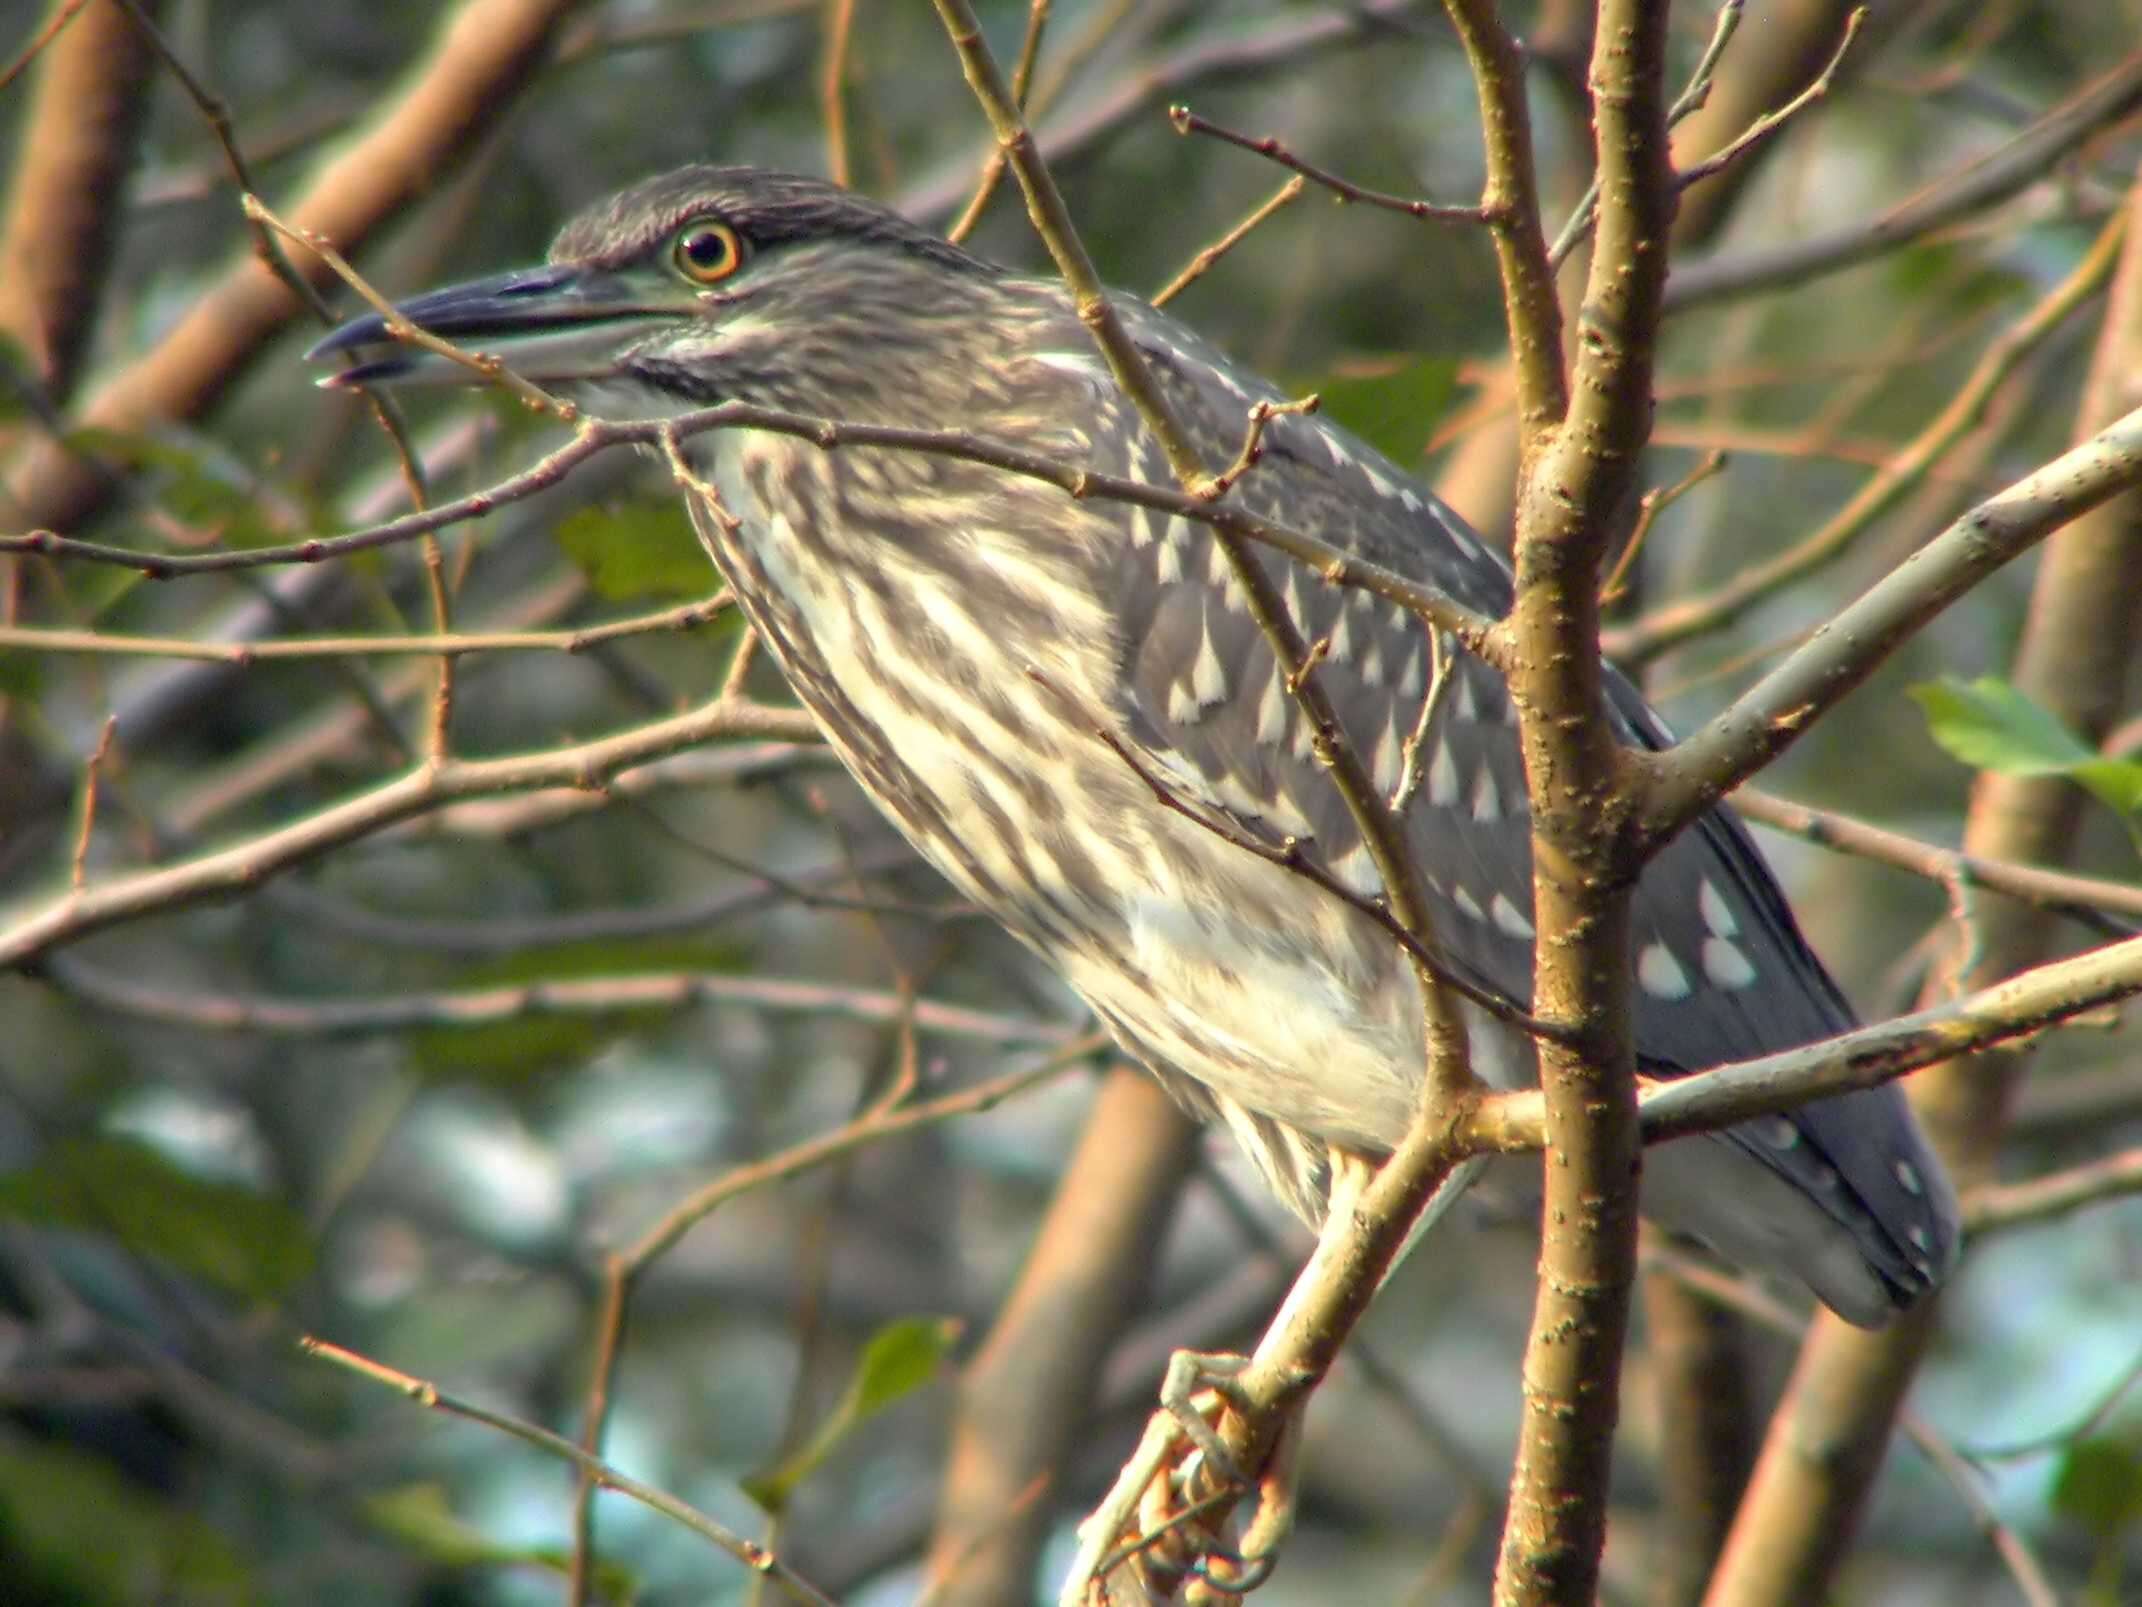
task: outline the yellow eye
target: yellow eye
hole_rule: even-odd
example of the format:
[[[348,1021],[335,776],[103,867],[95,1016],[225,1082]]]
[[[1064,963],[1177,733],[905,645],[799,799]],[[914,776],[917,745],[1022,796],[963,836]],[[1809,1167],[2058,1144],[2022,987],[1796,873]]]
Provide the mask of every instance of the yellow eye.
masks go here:
[[[673,264],[685,278],[702,285],[712,285],[732,275],[743,263],[743,245],[735,230],[725,223],[709,220],[699,220],[685,226],[678,234],[672,248]]]

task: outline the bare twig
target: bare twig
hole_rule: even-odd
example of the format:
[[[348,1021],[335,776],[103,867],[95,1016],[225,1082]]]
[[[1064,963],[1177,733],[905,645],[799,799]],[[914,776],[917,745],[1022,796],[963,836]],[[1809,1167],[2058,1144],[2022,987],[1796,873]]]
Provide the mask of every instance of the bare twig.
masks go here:
[[[1722,298],[1751,294],[1783,285],[1795,285],[1889,251],[1995,205],[2055,174],[2062,160],[2098,132],[2130,114],[2142,100],[2142,51],[2138,51],[1992,152],[1976,156],[1885,213],[1856,224],[1762,250],[1677,266],[1665,294],[1664,311],[1673,313]]]
[[[0,92],[12,84],[61,33],[84,7],[88,0],[63,0],[53,10],[43,25],[4,68],[0,68]]]
[[[518,375],[497,357],[471,352],[412,323],[362,277],[322,234],[281,221],[257,196],[247,192],[241,203],[247,216],[311,251],[383,318],[390,337],[467,368],[486,381],[500,386],[533,410],[569,424],[579,418],[578,408]]]
[[[602,1487],[615,1490],[659,1513],[719,1547],[755,1573],[773,1578],[794,1598],[817,1607],[836,1605],[771,1551],[731,1531],[712,1518],[659,1489],[630,1478],[573,1443],[541,1427],[448,1394],[435,1385],[324,1340],[305,1335],[298,1344],[305,1353],[401,1393],[422,1406],[502,1432],[575,1467]]]
[[[1672,129],[1707,104],[1718,66],[1742,19],[1745,0],[1725,0],[1718,10],[1710,40],[1691,73],[1689,81],[1667,113],[1667,128]],[[1558,270],[1577,245],[1587,238],[1596,220],[1599,188],[1595,174],[1548,253],[1549,265]]]
[[[2142,1149],[2131,1149],[2076,1167],[2020,1183],[1983,1185],[1969,1192],[1964,1202],[1966,1230],[1973,1235],[2041,1222],[2088,1206],[2142,1192]]]
[[[1241,243],[1256,229],[1303,193],[1307,181],[1298,175],[1280,186],[1276,192],[1220,238],[1198,252],[1182,270],[1151,298],[1151,306],[1162,308],[1211,269],[1223,256]]]
[[[1219,501],[1238,480],[1261,460],[1263,436],[1272,418],[1283,414],[1304,415],[1316,412],[1322,399],[1314,392],[1298,398],[1282,403],[1259,401],[1249,409],[1244,440],[1234,460],[1224,468],[1191,488],[1192,494],[1205,501]]]
[[[670,418],[623,422],[582,418],[571,440],[527,468],[477,493],[342,535],[262,548],[187,554],[155,553],[70,538],[45,529],[0,536],[0,551],[127,567],[153,579],[323,561],[401,543],[482,515],[556,485],[588,458],[623,446],[659,446],[667,435],[682,440],[722,427],[760,429],[811,441],[824,450],[867,445],[927,452],[978,462],[1055,485],[1075,498],[1108,500],[1166,511],[1252,543],[1272,547],[1316,569],[1326,583],[1366,589],[1432,621],[1492,663],[1497,661],[1488,620],[1441,591],[1359,558],[1302,532],[1200,498],[1183,489],[1110,475],[967,432],[857,424],[738,403],[726,403]]]
[[[145,637],[111,634],[97,630],[0,626],[0,651],[195,660],[245,668],[270,663],[375,656],[441,655],[450,657],[497,652],[556,652],[574,656],[606,643],[645,635],[686,631],[710,623],[733,605],[726,592],[711,598],[629,618],[568,630],[542,631],[492,631],[308,637],[245,642],[216,642],[176,637]]]
[[[1660,513],[1678,499],[1723,470],[1728,459],[1724,450],[1713,448],[1676,483],[1647,491],[1640,500],[1637,518],[1627,541],[1602,583],[1600,600],[1603,607],[1609,606],[1623,594],[1627,577]]]
[[[1776,110],[1762,115],[1738,137],[1716,153],[1679,172],[1676,183],[1686,188],[1718,173],[1778,133],[1788,121],[1827,95],[1869,13],[1864,5],[1849,14],[1843,35],[1827,65],[1802,91]]]
[[[1262,156],[1331,192],[1342,203],[1359,203],[1433,221],[1487,224],[1499,221],[1484,205],[1466,206],[1442,205],[1364,188],[1301,159],[1274,137],[1250,137],[1215,123],[1179,104],[1169,107],[1168,116],[1178,135],[1203,134]]]
[[[819,92],[827,149],[827,173],[833,182],[844,187],[853,184],[848,125],[844,93],[852,40],[855,7],[854,0],[826,0],[823,55]]]
[[[1850,816],[1744,788],[1732,795],[1733,806],[1742,814],[1776,830],[1944,883],[1957,873],[1968,877],[1973,885],[2032,902],[2082,922],[2105,937],[2134,936],[2134,922],[2142,920],[2142,886],[1991,859],[1933,845]]]
[[[471,990],[314,999],[220,993],[200,987],[162,988],[91,969],[70,959],[54,959],[48,968],[57,985],[108,1010],[204,1029],[271,1036],[326,1037],[400,1031],[415,1027],[470,1028],[532,1016],[594,1014],[681,1008],[700,1001],[739,1004],[775,1012],[848,1019],[892,1026],[906,1016],[922,1031],[1002,1046],[1058,1045],[1079,1039],[1077,1028],[1060,1023],[1000,1015],[890,991],[780,978],[691,972],[550,980]]]
[[[101,773],[111,753],[118,725],[116,717],[107,717],[96,746],[85,764],[82,791],[81,817],[73,851],[70,857],[70,892],[78,896],[85,890],[87,876],[87,865],[95,829]]]
[[[1051,0],[1030,0],[1025,30],[1012,76],[1013,101],[1027,114],[1039,109],[1029,98],[1035,65],[1051,10]],[[964,241],[980,221],[1002,181],[1006,167],[1001,147],[991,151],[966,207],[946,231],[947,238],[956,243]]]
[[[147,913],[168,910],[198,899],[236,893],[327,851],[461,799],[554,786],[586,786],[594,777],[706,742],[736,736],[812,738],[817,728],[804,712],[716,699],[684,714],[582,744],[525,756],[448,762],[418,767],[371,790],[229,848],[204,853],[158,868],[114,877],[62,898],[15,908],[0,929],[0,969],[29,965],[57,946]]]

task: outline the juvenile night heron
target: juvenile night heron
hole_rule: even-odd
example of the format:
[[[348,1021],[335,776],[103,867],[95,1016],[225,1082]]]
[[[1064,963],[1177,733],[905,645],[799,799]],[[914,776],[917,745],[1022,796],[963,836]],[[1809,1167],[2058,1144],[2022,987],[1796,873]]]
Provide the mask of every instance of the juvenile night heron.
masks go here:
[[[691,499],[694,524],[751,621],[851,772],[929,862],[1057,970],[1185,1104],[1225,1122],[1278,1193],[1312,1224],[1323,1220],[1332,1177],[1397,1145],[1423,1086],[1419,986],[1398,946],[1362,910],[1241,842],[1284,842],[1363,900],[1382,894],[1376,870],[1232,570],[1200,525],[939,454],[812,443],[766,431],[724,430],[692,436],[683,449],[738,523]],[[731,399],[844,420],[970,431],[1075,465],[1170,485],[1167,462],[1102,363],[1063,286],[989,265],[880,206],[821,182],[738,167],[695,166],[639,184],[568,223],[543,266],[428,294],[402,306],[405,317],[614,417],[661,417]],[[1527,796],[1513,708],[1498,674],[1395,606],[1258,549],[1304,638],[1329,643],[1316,674],[1378,790],[1400,800],[1441,964],[1485,995],[1526,1007],[1534,956]],[[1748,1267],[1798,1280],[1850,1322],[1873,1326],[1936,1285],[1954,1262],[1959,1228],[1953,1192],[1894,1086],[1654,1147],[1641,1182],[1644,1212]],[[1638,1054],[1648,1074],[1677,1075],[1834,1036],[1854,1021],[1742,827],[1721,807],[1687,830],[1646,869],[1634,905]],[[1378,452],[1320,418],[1273,417],[1260,461],[1227,492],[1233,504],[1439,588],[1491,617],[1511,606],[1511,574],[1454,513]],[[1208,466],[1236,456],[1252,404],[1284,397],[1174,320],[1125,295],[1116,306]],[[333,383],[467,382],[469,370],[402,346],[374,315],[346,324],[314,351],[368,357]],[[1475,1066],[1504,1087],[1534,1078],[1532,1046],[1516,1028],[1468,1003]],[[1608,674],[1609,713],[1626,743],[1658,747],[1668,736],[1627,680]]]

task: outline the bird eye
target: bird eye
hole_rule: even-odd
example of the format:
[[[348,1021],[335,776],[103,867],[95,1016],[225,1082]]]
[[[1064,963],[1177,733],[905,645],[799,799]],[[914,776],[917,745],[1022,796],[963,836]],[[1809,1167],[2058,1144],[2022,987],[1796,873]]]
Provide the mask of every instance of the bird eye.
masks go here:
[[[735,230],[725,223],[703,220],[687,225],[676,237],[672,250],[674,265],[683,276],[698,284],[711,285],[733,274],[741,265],[743,258],[742,242]]]

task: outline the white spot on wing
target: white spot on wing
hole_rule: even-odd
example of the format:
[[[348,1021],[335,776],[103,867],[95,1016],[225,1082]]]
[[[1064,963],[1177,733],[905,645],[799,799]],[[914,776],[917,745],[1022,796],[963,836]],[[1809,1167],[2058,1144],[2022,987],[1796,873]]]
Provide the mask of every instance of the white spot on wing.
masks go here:
[[[1459,886],[1453,890],[1452,901],[1459,912],[1468,918],[1476,921],[1484,919],[1484,913],[1480,905],[1466,888]]]
[[[1328,655],[1332,661],[1343,663],[1351,659],[1353,651],[1353,609],[1342,601],[1330,637]]]
[[[1426,650],[1408,651],[1401,649],[1404,659],[1396,691],[1404,698],[1411,698],[1420,694],[1423,689],[1423,662]]]
[[[1490,911],[1494,924],[1509,936],[1522,940],[1530,940],[1535,934],[1533,923],[1507,896],[1498,892],[1491,901]]]
[[[1381,880],[1375,870],[1372,857],[1365,845],[1358,844],[1331,867],[1333,876],[1344,886],[1359,895],[1366,897],[1376,897],[1382,890]]]
[[[1261,744],[1276,745],[1284,735],[1288,696],[1283,680],[1274,665],[1259,703],[1255,739]]]
[[[1447,740],[1439,737],[1428,775],[1429,800],[1438,807],[1454,807],[1459,795],[1459,779],[1455,761]]]
[[[1171,520],[1161,541],[1155,559],[1155,580],[1162,584],[1174,584],[1183,579],[1186,542],[1182,539],[1185,527],[1179,528],[1181,521]]]
[[[1471,809],[1472,818],[1477,822],[1486,823],[1499,819],[1501,812],[1500,793],[1490,769],[1483,763],[1478,776]]]
[[[1306,762],[1315,756],[1316,731],[1312,722],[1304,715],[1297,723],[1291,750],[1296,758]]]
[[[1687,998],[1691,991],[1690,979],[1671,949],[1662,941],[1655,941],[1643,947],[1638,956],[1637,975],[1640,985],[1647,994],[1665,1001],[1677,1001]]]
[[[1703,970],[1711,982],[1723,989],[1734,990],[1748,985],[1756,979],[1756,970],[1744,952],[1729,939],[1714,936],[1705,940],[1702,949]]]
[[[1923,1182],[1916,1168],[1907,1160],[1899,1159],[1894,1164],[1893,1171],[1899,1184],[1907,1192],[1915,1197],[1923,1194],[1924,1190]]]
[[[1423,511],[1423,502],[1419,495],[1407,488],[1400,488],[1399,499],[1409,514],[1417,516]]]
[[[1379,792],[1389,796],[1397,788],[1403,768],[1405,733],[1399,730],[1393,709],[1393,719],[1387,722],[1377,745],[1373,759],[1373,781]]]
[[[1200,648],[1192,666],[1191,689],[1200,707],[1220,703],[1227,695],[1226,671],[1219,658],[1211,632],[1208,628],[1202,635]]]
[[[1290,563],[1287,568],[1283,599],[1285,607],[1299,630],[1307,631],[1308,614],[1302,591],[1302,571],[1299,565]]]
[[[1721,892],[1709,878],[1705,877],[1700,882],[1698,896],[1700,912],[1710,932],[1721,938],[1731,938],[1737,935],[1739,928],[1733,913]]]
[[[1101,385],[1110,382],[1107,371],[1095,353],[1071,351],[1041,351],[1033,354],[1032,360],[1046,367]]]
[[[1454,717],[1469,723],[1477,723],[1479,717],[1477,700],[1472,678],[1469,673],[1460,672],[1457,676],[1453,707]]]
[[[1363,680],[1371,686],[1381,686],[1385,677],[1384,648],[1383,637],[1373,632],[1373,626],[1367,645],[1361,656],[1358,671]]]

